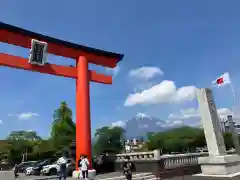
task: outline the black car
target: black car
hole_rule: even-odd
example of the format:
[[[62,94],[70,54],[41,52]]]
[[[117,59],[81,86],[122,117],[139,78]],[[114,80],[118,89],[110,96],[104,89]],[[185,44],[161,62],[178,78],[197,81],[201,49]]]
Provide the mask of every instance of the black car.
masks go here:
[[[32,166],[37,162],[35,161],[26,161],[28,162],[23,162],[18,165],[17,166],[17,170],[19,173],[23,173],[27,167]]]
[[[44,166],[49,165],[55,162],[57,160],[55,159],[49,159],[42,161],[35,166],[34,166],[32,170],[33,170],[32,173],[32,175],[40,175],[41,171],[43,167]]]
[[[76,169],[76,165],[75,161],[71,160],[72,161],[68,164],[67,169],[67,174],[68,176],[72,176],[73,171],[77,170]]]

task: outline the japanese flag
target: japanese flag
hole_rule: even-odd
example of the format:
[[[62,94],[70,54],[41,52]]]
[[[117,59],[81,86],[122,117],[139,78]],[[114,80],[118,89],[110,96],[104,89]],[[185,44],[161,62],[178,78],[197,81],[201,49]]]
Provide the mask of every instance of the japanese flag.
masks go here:
[[[219,87],[229,84],[231,84],[231,82],[230,78],[229,73],[224,73],[223,75],[218,78],[214,81],[211,83],[217,85]]]

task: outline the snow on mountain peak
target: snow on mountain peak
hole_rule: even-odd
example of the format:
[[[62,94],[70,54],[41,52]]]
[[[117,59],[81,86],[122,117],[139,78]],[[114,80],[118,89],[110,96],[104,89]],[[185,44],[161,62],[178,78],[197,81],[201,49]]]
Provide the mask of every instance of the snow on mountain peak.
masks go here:
[[[138,120],[147,119],[152,120],[152,118],[146,114],[142,113],[138,113],[136,116],[136,120]]]

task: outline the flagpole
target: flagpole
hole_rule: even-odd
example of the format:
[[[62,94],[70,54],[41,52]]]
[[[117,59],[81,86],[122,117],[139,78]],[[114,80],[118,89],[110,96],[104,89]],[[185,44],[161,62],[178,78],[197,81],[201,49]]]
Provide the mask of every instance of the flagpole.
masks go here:
[[[232,115],[234,119],[234,107],[236,104],[236,95],[235,90],[233,86],[232,81],[231,81],[229,85],[230,85],[231,92],[232,92],[233,100],[232,111]]]

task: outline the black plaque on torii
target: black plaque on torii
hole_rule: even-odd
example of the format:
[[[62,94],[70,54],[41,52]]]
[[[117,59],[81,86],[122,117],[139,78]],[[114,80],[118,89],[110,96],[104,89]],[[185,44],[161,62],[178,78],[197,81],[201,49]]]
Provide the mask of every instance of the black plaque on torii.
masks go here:
[[[39,65],[43,66],[46,62],[47,50],[47,43],[41,41],[35,40],[33,38],[31,47],[30,52],[29,63],[32,64]]]

